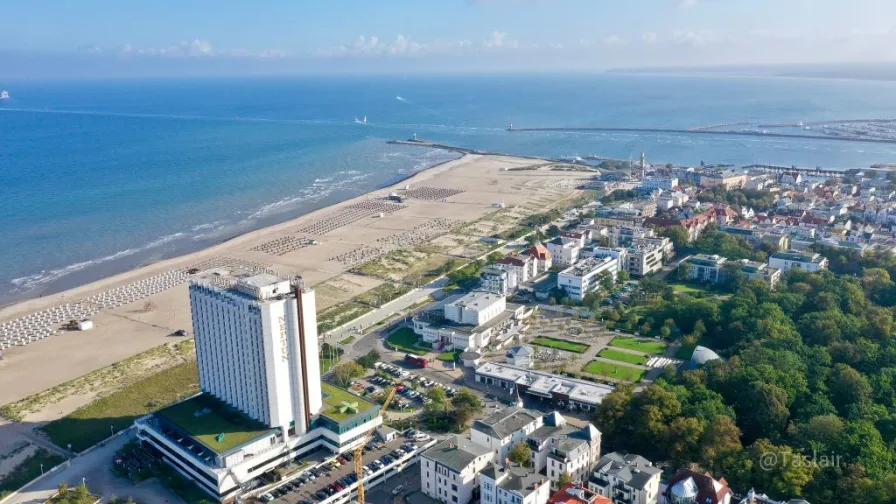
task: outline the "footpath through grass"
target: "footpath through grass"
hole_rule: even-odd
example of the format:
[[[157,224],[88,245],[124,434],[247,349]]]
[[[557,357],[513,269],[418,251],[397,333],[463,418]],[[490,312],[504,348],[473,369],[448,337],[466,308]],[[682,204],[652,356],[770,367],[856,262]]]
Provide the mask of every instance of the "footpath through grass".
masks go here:
[[[562,339],[541,336],[534,339],[531,343],[534,345],[557,349],[575,353],[585,353],[590,347],[589,345]]]
[[[667,344],[661,341],[656,341],[642,340],[631,337],[620,336],[615,338],[610,342],[610,346],[613,346],[630,350],[641,352],[648,354],[663,354],[667,348]]]
[[[398,350],[421,356],[426,355],[430,350],[416,346],[420,339],[420,338],[412,329],[405,327],[398,330],[388,337],[387,342]]]
[[[598,353],[598,356],[607,359],[629,363],[634,364],[642,365],[646,363],[648,359],[646,356],[629,353],[609,348],[605,348]]]
[[[63,462],[66,458],[42,448],[38,448],[33,454],[16,467],[0,480],[0,499],[4,498],[37,477],[41,475],[41,464],[45,473],[55,466]]]
[[[623,364],[618,365],[596,360],[588,363],[582,370],[593,375],[611,378],[633,382],[637,382],[641,380],[646,373],[646,371]]]
[[[198,369],[196,361],[192,361],[168,369],[145,378],[107,396],[100,398],[65,417],[45,425],[42,429],[54,444],[65,449],[70,443],[72,451],[79,452],[105,439],[113,432],[118,432],[131,426],[136,418],[195,394],[199,391]]]

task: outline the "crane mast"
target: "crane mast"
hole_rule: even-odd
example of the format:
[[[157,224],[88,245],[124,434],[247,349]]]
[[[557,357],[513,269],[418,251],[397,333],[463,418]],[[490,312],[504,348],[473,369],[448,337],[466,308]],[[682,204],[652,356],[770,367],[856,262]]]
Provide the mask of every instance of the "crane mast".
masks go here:
[[[353,459],[358,483],[357,496],[357,500],[358,504],[365,504],[365,492],[363,480],[363,452],[364,448],[370,440],[375,432],[375,428],[369,430],[363,441],[355,450]],[[387,410],[389,405],[395,396],[397,391],[395,387],[392,387],[383,404],[380,410],[380,415],[383,415]]]

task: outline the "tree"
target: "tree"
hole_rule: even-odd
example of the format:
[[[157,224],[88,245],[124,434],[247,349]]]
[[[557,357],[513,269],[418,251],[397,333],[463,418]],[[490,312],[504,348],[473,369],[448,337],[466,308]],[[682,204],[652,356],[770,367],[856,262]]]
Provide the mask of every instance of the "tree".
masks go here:
[[[468,423],[474,416],[482,411],[483,405],[478,396],[468,389],[461,389],[455,397],[450,401],[454,409],[454,414],[457,424],[464,425]]]
[[[757,488],[761,488],[769,494],[783,498],[787,496],[802,495],[805,487],[819,470],[818,466],[810,457],[806,457],[788,445],[776,445],[765,439],[760,439],[750,447],[750,455],[754,462],[751,481]]]
[[[831,401],[841,414],[845,414],[848,410],[850,406],[868,401],[872,392],[871,387],[864,375],[847,365],[843,364],[836,364],[828,380],[829,394]]]
[[[512,447],[508,454],[508,457],[512,462],[521,466],[526,467],[530,464],[533,453],[531,449],[525,442],[521,441]]]
[[[560,232],[560,230],[558,226],[552,224],[548,227],[546,231],[546,235],[551,238],[553,238],[559,236]]]
[[[717,474],[730,469],[743,449],[740,439],[741,432],[732,418],[726,415],[720,415],[708,424],[701,437],[700,444],[700,463],[712,472]]]
[[[434,409],[447,409],[448,403],[446,394],[443,388],[439,387],[433,387],[426,392],[426,396],[433,401],[426,407],[430,407]]]
[[[567,472],[564,472],[560,474],[558,481],[558,486],[561,488],[570,483],[572,483],[572,477],[571,473]]]
[[[630,278],[630,274],[626,271],[624,270],[620,270],[617,274],[617,282],[622,283],[627,282]]]
[[[598,276],[598,283],[600,287],[603,292],[609,292],[613,290],[614,284],[614,280],[611,274],[607,271],[602,271]]]
[[[691,417],[679,417],[672,421],[665,434],[666,438],[666,449],[673,463],[677,467],[684,466],[688,461],[696,459],[698,455],[699,441],[703,433],[704,427],[698,419]]]
[[[366,354],[356,359],[357,363],[365,368],[370,369],[374,368],[375,363],[379,361],[381,357],[380,353],[376,349],[372,349]]]
[[[676,250],[681,250],[689,248],[689,235],[687,229],[680,225],[676,225],[674,226],[664,227],[659,230],[658,235],[664,237],[669,238]]]
[[[333,367],[332,370],[335,382],[341,387],[346,388],[350,385],[352,380],[361,376],[364,374],[364,368],[360,365],[354,362],[344,362]]]

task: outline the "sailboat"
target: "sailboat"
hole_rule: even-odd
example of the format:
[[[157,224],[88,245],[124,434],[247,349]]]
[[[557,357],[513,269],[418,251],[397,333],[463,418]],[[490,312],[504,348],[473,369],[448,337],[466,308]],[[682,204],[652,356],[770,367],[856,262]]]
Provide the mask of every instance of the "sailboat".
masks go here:
[[[366,125],[368,122],[366,114],[361,121],[357,117],[354,119],[354,123],[358,124],[362,124]]]
[[[9,95],[7,91],[5,90],[0,90],[0,99],[8,99],[9,97]]]

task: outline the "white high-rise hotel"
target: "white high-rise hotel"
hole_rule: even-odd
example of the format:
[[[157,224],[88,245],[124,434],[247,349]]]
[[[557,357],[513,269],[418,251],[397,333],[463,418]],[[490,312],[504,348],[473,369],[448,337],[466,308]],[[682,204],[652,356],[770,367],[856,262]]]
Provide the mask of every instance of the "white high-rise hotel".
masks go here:
[[[150,449],[212,496],[221,501],[230,501],[264,474],[320,448],[339,453],[351,450],[363,441],[368,431],[382,423],[377,405],[321,381],[314,292],[270,274],[242,275],[223,270],[202,273],[189,287],[200,383],[203,393],[136,420],[137,437]]]
[[[235,282],[231,288],[223,289],[210,283],[194,283],[189,287],[201,388],[252,418],[270,427],[287,430],[294,420],[298,435],[310,431],[310,420],[320,412],[322,406],[314,291],[291,289],[290,282],[269,274],[261,274]]]

